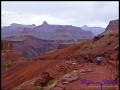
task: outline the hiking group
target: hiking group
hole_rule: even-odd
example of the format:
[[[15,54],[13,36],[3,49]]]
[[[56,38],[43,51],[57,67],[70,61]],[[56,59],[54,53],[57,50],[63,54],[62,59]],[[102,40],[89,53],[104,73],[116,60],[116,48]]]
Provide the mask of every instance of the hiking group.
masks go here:
[[[87,62],[93,63],[93,58],[94,56],[90,54],[89,53],[86,59],[87,59]],[[99,65],[101,63],[102,59],[103,58],[99,55],[97,55],[96,58],[97,65]]]

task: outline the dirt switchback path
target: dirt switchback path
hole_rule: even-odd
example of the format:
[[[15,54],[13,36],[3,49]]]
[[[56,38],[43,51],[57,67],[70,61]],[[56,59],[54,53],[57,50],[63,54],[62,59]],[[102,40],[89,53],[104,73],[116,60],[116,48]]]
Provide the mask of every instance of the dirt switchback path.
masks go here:
[[[103,84],[104,83],[103,81],[107,80],[111,81],[112,80],[113,82],[112,77],[111,70],[106,66],[108,65],[104,65],[106,64],[102,62],[100,65],[96,65],[96,63],[81,63],[83,64],[76,66],[80,68],[77,70],[80,70],[84,71],[84,72],[79,74],[79,78],[76,79],[70,82],[65,83],[63,84],[59,84],[52,89],[50,90],[60,90],[58,89],[63,90],[119,90],[117,89],[116,89],[115,85],[109,84],[105,85],[107,84]],[[32,82],[30,82],[27,84],[23,84],[22,88],[26,89],[25,90],[29,89],[33,89],[34,87],[34,80],[32,84]],[[57,80],[61,80],[62,81],[61,77],[62,78],[67,74],[63,74],[59,76],[60,77],[55,79]],[[76,73],[76,75],[71,78],[74,78],[78,77],[77,75]],[[85,83],[82,83],[83,80],[85,80]],[[98,84],[94,84],[94,83],[98,82],[99,82]],[[56,71],[55,71],[51,68],[53,71],[57,73]],[[56,73],[56,77],[58,77],[58,73],[57,75]],[[102,88],[102,89],[99,88],[103,87]],[[58,62],[57,60],[57,62],[56,65]],[[93,84],[90,83],[92,82]],[[52,72],[51,70],[50,72]],[[102,86],[101,85],[102,82]]]
[[[115,85],[109,84],[104,85],[106,84],[102,84],[102,89],[99,88],[101,88],[100,84],[95,84],[97,85],[93,84],[90,84],[90,82],[94,82],[94,83],[96,82],[105,83],[102,81],[106,80],[110,80],[108,81],[112,80],[111,75],[110,69],[105,65],[102,63],[101,65],[97,65],[94,63],[86,63],[88,64],[84,66],[88,66],[84,68],[87,70],[88,70],[87,72],[82,75],[81,75],[79,80],[73,82],[68,84],[65,90],[73,90],[71,89],[76,90],[119,90],[117,89],[116,89]],[[82,80],[86,81],[84,82],[86,83],[82,83]],[[88,86],[86,85],[89,84]]]

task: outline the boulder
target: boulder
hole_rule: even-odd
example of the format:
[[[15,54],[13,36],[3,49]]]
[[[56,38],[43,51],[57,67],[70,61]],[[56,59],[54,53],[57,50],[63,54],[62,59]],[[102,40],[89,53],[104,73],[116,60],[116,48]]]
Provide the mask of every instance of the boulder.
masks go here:
[[[93,70],[90,68],[89,68],[85,71],[90,72]]]

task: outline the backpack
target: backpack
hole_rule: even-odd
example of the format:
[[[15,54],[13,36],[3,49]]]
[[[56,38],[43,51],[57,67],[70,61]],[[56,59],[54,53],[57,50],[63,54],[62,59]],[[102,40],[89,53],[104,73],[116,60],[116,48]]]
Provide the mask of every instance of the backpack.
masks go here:
[[[97,57],[96,59],[97,61],[101,61],[101,57]]]

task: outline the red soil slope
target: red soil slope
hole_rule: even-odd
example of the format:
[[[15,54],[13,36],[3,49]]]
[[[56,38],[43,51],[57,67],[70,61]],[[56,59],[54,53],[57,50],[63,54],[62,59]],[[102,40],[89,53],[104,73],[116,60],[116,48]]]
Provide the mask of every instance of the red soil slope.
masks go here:
[[[11,67],[7,68],[9,67],[5,67],[5,65],[10,64],[11,66],[15,63],[22,62],[24,62],[26,59],[22,57],[13,51],[13,47],[12,44],[11,44],[6,41],[2,41],[1,45],[2,44],[1,50],[2,48],[1,53],[1,61],[2,65],[1,63],[2,73],[5,69],[9,69]]]
[[[111,34],[103,36],[100,36],[100,39],[95,42],[93,42],[93,40],[86,41],[82,43],[70,46],[70,47],[64,49],[60,49],[53,52],[50,52],[35,60],[21,63],[15,63],[13,67],[2,73],[2,89],[9,89],[9,90],[16,87],[20,85],[22,89],[33,89],[34,83],[34,81],[38,78],[40,78],[40,76],[43,71],[47,71],[48,72],[57,80],[58,80],[66,74],[71,72],[74,70],[80,70],[82,69],[86,71],[81,75],[80,74],[80,78],[73,82],[68,83],[64,86],[65,90],[73,89],[84,88],[88,88],[88,87],[84,85],[80,85],[80,80],[85,79],[91,80],[94,81],[100,81],[106,79],[113,79],[113,80],[117,77],[118,73],[118,67],[117,69],[118,63],[117,65],[118,60],[117,57],[119,45],[118,44],[118,39],[119,39],[118,35],[118,31],[115,31],[111,33]],[[99,53],[102,57],[102,64],[99,66],[97,66],[95,60],[95,56],[98,55]],[[85,58],[88,54],[92,54],[94,56],[93,61],[93,63],[86,63],[86,59]],[[30,80],[33,80],[25,84],[21,84],[23,83]],[[61,88],[59,87],[54,87],[53,89],[57,88]],[[60,89],[63,90],[63,88]],[[90,69],[92,70],[87,70]]]
[[[102,54],[100,55],[105,56],[105,53],[113,51],[112,52],[113,55],[115,51],[116,53],[116,49],[119,50],[116,48],[119,48],[118,42],[119,38],[118,31],[115,31],[110,34],[101,36],[99,40],[95,42],[93,42],[93,40],[84,41],[84,42],[79,44],[73,45],[69,47],[64,49],[60,49],[53,52],[47,53],[40,57],[45,59],[48,60],[46,59],[51,59],[55,60],[53,59],[58,59],[62,60],[62,59],[66,60],[64,59],[68,60],[73,59],[79,60],[80,58],[84,58],[87,54],[91,54],[95,56],[98,54]]]

